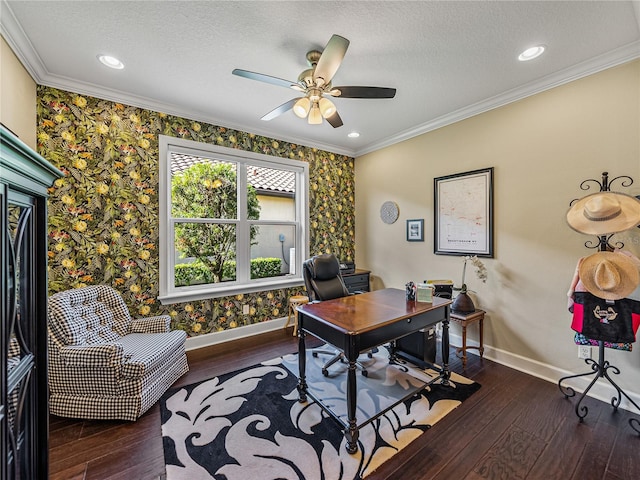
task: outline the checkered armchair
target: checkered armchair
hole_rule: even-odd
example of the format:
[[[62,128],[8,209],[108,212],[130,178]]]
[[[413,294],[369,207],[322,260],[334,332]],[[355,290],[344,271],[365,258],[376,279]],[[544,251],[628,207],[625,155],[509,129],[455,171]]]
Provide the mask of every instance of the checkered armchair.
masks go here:
[[[185,350],[186,332],[179,330],[169,331],[170,317],[165,315],[133,320],[120,294],[111,287],[98,285],[56,293],[49,298],[48,317],[50,412],[58,416],[75,418],[135,420],[147,411],[178,378],[189,370]]]

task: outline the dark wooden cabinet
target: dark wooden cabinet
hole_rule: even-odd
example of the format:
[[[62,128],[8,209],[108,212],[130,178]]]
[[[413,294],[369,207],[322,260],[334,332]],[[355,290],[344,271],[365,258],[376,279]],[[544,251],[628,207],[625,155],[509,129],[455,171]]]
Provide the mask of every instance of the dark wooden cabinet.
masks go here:
[[[61,173],[9,131],[1,125],[0,132],[0,261],[2,283],[0,321],[0,447],[1,451],[0,479],[46,479],[48,475],[47,299],[47,189]]]
[[[362,292],[366,292],[370,291],[370,271],[364,270],[360,270],[356,269],[353,273],[342,273],[343,280],[349,292],[349,293]]]

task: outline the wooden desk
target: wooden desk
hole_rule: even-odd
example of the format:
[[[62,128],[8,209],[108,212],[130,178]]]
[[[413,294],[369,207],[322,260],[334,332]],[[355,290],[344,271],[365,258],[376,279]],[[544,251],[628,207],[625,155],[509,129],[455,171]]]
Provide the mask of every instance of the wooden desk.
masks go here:
[[[390,407],[359,424],[356,419],[356,396],[357,388],[356,361],[360,353],[382,344],[390,342],[408,334],[441,322],[443,326],[442,337],[442,351],[443,365],[438,376],[424,386],[441,379],[443,384],[447,385],[450,375],[448,364],[449,350],[449,307],[451,300],[434,297],[433,303],[421,302],[406,302],[404,289],[385,289],[371,292],[298,306],[299,366],[299,376],[298,389],[300,402],[306,402],[308,395],[314,397],[307,391],[306,374],[306,354],[305,335],[309,333],[331,344],[342,351],[348,361],[347,386],[347,419],[346,423],[324,405],[321,398],[314,398],[322,408],[344,427],[347,452],[356,453],[360,428],[392,408],[405,399],[400,400]]]
[[[469,349],[478,349],[481,358],[483,355],[483,323],[486,311],[477,309],[475,311],[467,314],[463,313],[453,312],[450,313],[450,319],[462,325],[462,347],[456,349],[456,354],[462,353],[462,361],[463,367],[466,367],[467,357],[466,351]],[[479,322],[479,346],[467,346],[466,339],[466,329],[468,325],[475,322]]]

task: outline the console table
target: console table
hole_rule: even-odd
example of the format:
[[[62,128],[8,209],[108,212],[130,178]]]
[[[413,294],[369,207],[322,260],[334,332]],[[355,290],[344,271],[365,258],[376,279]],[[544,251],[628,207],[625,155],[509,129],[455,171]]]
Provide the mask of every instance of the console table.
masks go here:
[[[449,351],[449,307],[451,300],[435,297],[432,302],[407,301],[404,290],[390,288],[314,303],[310,303],[298,307],[299,367],[299,377],[298,388],[300,402],[306,402],[308,395],[314,398],[322,408],[344,428],[347,452],[356,453],[360,428],[375,419],[407,398],[415,394],[414,392],[370,418],[358,423],[356,416],[357,381],[356,370],[356,361],[360,354],[382,344],[391,342],[410,333],[442,322],[442,350],[443,364],[438,376],[424,384],[423,388],[441,379],[443,385],[448,385],[450,374],[448,365]],[[307,332],[331,344],[343,352],[348,361],[347,384],[347,422],[323,404],[323,399],[315,397],[308,391],[306,380],[306,348],[305,339]],[[392,349],[391,355],[393,360],[394,353]]]

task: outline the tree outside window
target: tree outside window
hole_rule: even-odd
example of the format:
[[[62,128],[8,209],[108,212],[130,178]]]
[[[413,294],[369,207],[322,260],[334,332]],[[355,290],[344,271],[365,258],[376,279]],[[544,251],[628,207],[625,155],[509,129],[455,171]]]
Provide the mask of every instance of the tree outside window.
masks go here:
[[[196,258],[196,264],[191,269],[201,268],[205,283],[218,283],[223,281],[236,279],[235,265],[236,253],[236,224],[222,223],[218,220],[237,218],[238,214],[236,164],[208,161],[194,165],[174,176],[172,182],[172,216],[177,219],[200,219],[204,223],[197,223],[180,220],[175,227],[175,246],[182,258]],[[255,188],[247,184],[247,219],[258,220],[260,215],[260,207]],[[250,241],[254,240],[258,232],[258,226],[250,226]],[[180,276],[176,274],[176,285],[181,285]]]

